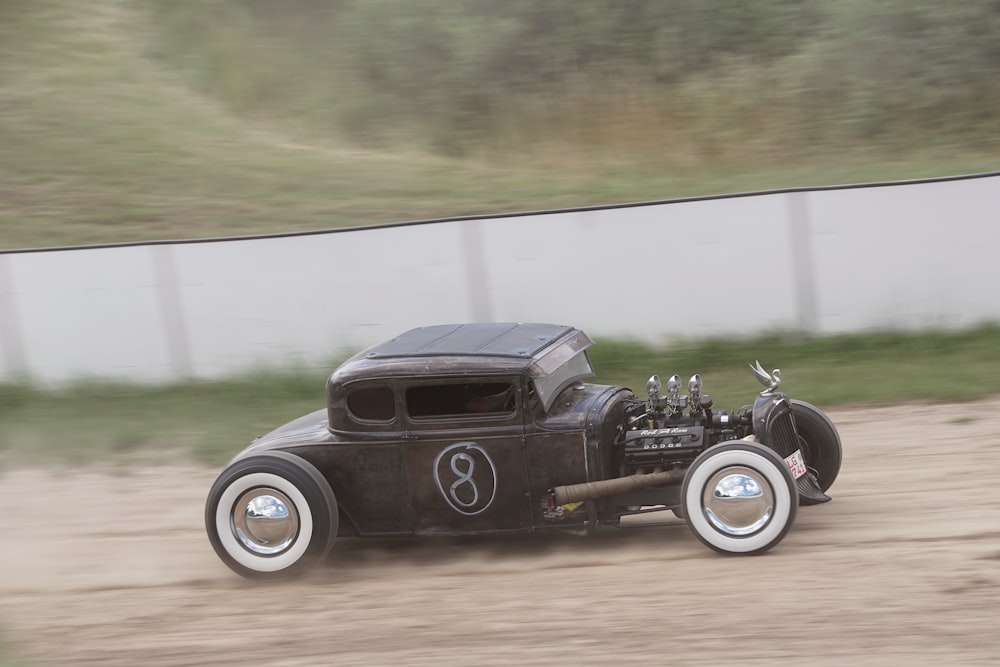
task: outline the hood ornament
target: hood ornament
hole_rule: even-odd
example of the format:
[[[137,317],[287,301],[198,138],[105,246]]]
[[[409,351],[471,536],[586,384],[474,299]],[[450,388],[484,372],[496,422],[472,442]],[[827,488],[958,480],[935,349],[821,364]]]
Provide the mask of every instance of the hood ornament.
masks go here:
[[[755,366],[751,365],[750,368],[759,382],[766,388],[762,394],[769,394],[774,392],[781,386],[780,369],[775,369],[771,374],[765,371],[758,360]]]

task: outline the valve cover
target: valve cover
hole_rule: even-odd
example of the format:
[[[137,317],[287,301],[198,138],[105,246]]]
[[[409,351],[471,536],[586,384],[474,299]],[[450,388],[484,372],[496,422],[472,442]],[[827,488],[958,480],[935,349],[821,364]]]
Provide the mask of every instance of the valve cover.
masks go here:
[[[679,460],[694,458],[704,447],[705,430],[703,426],[682,426],[626,431],[624,445],[624,461],[627,467],[641,468],[660,465]]]

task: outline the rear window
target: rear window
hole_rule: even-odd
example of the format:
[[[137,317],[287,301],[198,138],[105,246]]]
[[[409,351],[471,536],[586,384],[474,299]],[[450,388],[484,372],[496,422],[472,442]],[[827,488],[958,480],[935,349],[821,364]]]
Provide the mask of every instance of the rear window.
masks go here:
[[[350,412],[357,419],[367,421],[381,421],[385,422],[393,420],[395,416],[395,404],[393,391],[389,387],[378,386],[355,389],[347,396],[347,405]]]
[[[457,383],[422,385],[409,388],[406,392],[407,409],[410,416],[414,418],[425,418],[468,415],[504,415],[514,412],[515,394],[513,385],[508,382]]]

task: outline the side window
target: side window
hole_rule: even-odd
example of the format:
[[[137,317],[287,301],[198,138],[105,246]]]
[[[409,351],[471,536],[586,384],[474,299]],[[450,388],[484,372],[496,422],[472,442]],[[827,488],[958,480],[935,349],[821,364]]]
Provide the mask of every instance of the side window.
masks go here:
[[[515,393],[513,385],[508,382],[468,382],[466,383],[434,384],[417,386],[407,389],[406,398],[409,415],[414,418],[471,415],[509,415],[515,410]]]
[[[393,420],[395,416],[395,410],[394,393],[390,388],[382,386],[376,386],[356,389],[349,394],[347,398],[348,409],[355,418],[368,421],[382,421],[387,422]]]

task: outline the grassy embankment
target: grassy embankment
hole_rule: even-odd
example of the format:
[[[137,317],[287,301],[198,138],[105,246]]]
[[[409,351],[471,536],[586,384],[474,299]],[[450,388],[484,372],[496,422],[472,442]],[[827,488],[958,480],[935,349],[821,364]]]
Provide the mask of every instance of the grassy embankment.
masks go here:
[[[84,4],[61,0],[4,0],[0,13],[0,248],[214,236],[363,225],[427,218],[621,202],[772,188],[949,175],[995,169],[1000,163],[996,82],[946,85],[899,76],[888,82],[851,79],[899,70],[933,74],[926,51],[899,48],[886,68],[865,68],[849,61],[890,39],[875,31],[888,19],[868,20],[863,7],[841,7],[822,20],[826,2],[787,16],[779,3],[712,14],[692,6],[636,23],[615,8],[606,19],[571,2],[567,7],[515,6],[507,20],[469,4],[467,13],[448,2],[433,2],[416,12],[409,2],[273,3],[233,0],[181,3],[170,0],[101,0]],[[659,24],[685,29],[653,34],[631,30]],[[545,27],[552,11],[564,16],[557,35]],[[921,95],[908,108],[896,109],[908,95]],[[754,53],[764,34],[771,50]],[[962,22],[945,35],[964,35]],[[651,2],[646,12],[667,11]],[[972,64],[960,71],[981,75]]]

